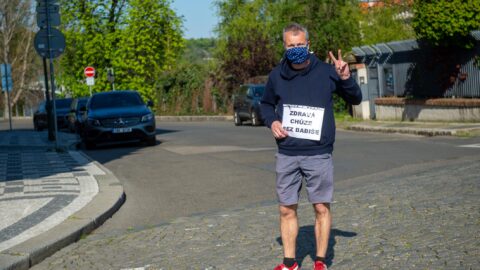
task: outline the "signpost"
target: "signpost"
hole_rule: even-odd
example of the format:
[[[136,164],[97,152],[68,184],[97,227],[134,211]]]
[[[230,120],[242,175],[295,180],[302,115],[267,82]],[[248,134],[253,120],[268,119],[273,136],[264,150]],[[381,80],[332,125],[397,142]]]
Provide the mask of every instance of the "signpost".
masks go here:
[[[112,91],[115,91],[115,87],[114,82],[115,79],[114,70],[113,68],[108,68],[107,71],[107,79],[112,85]]]
[[[49,116],[49,140],[55,139],[55,148],[58,149],[57,134],[57,123],[55,97],[55,85],[53,60],[64,52],[66,44],[64,35],[59,30],[52,28],[60,25],[59,5],[57,3],[58,0],[37,0],[37,5],[36,9],[37,15],[37,24],[40,29],[37,33],[35,37],[34,47],[38,53],[44,60],[45,79],[47,102],[47,111],[50,111],[47,115],[51,115],[51,110],[49,104],[48,81],[46,61],[47,57],[49,59],[50,83],[51,87],[53,111],[53,119]],[[51,133],[51,126],[50,122],[53,122],[54,132],[54,137]]]
[[[86,77],[86,84],[89,86],[90,96],[92,96],[92,86],[94,85],[94,81],[95,71],[94,67],[88,66],[84,69],[84,74]]]
[[[7,93],[7,99],[9,115],[9,123],[10,131],[12,131],[12,124],[11,117],[12,119],[11,113],[10,92],[11,92],[13,87],[13,83],[11,75],[11,65],[9,64],[2,64],[0,69],[1,71],[2,91],[6,91]]]

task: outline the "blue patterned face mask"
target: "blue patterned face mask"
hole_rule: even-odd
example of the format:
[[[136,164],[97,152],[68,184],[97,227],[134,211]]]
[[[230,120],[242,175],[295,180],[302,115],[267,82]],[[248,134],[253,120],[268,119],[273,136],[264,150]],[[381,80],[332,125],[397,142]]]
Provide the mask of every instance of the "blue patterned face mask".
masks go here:
[[[300,64],[306,61],[308,57],[308,46],[303,46],[305,47],[296,47],[290,48],[286,50],[286,56],[289,61],[294,64]]]

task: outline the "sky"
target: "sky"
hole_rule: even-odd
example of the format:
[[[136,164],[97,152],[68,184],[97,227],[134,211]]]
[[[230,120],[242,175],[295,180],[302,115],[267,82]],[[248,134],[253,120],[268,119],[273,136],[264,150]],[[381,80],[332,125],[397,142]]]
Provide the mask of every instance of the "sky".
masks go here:
[[[214,37],[213,30],[217,23],[216,9],[213,5],[214,0],[173,0],[171,6],[176,12],[178,16],[183,16],[184,37],[188,39],[193,38],[205,38]]]

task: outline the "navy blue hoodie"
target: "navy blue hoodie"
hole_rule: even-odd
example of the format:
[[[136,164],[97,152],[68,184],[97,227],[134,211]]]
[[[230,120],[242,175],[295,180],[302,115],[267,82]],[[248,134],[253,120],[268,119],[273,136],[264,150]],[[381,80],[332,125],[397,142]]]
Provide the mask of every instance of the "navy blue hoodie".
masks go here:
[[[300,155],[316,155],[328,153],[332,153],[335,139],[335,125],[333,107],[333,93],[337,93],[340,96],[348,103],[356,105],[360,103],[362,99],[361,91],[358,85],[351,77],[346,80],[341,80],[335,70],[334,66],[320,61],[315,55],[309,54],[310,64],[305,68],[301,70],[294,70],[285,58],[282,62],[272,70],[269,76],[265,91],[260,104],[261,115],[265,124],[270,128],[272,123],[278,119],[282,123],[283,109],[283,104],[290,104],[324,108],[324,115],[320,141],[296,138],[288,136],[286,138],[277,140],[278,149],[280,153],[293,156]]]

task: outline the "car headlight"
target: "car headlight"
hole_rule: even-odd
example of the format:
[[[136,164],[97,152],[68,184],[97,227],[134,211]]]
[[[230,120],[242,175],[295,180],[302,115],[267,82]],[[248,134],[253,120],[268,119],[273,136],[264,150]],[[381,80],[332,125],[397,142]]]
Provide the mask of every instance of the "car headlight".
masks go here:
[[[154,118],[153,114],[149,113],[151,114],[144,115],[141,119],[141,122],[146,122],[150,121]]]
[[[101,124],[99,120],[91,118],[88,119],[88,124],[92,126],[101,126]]]

